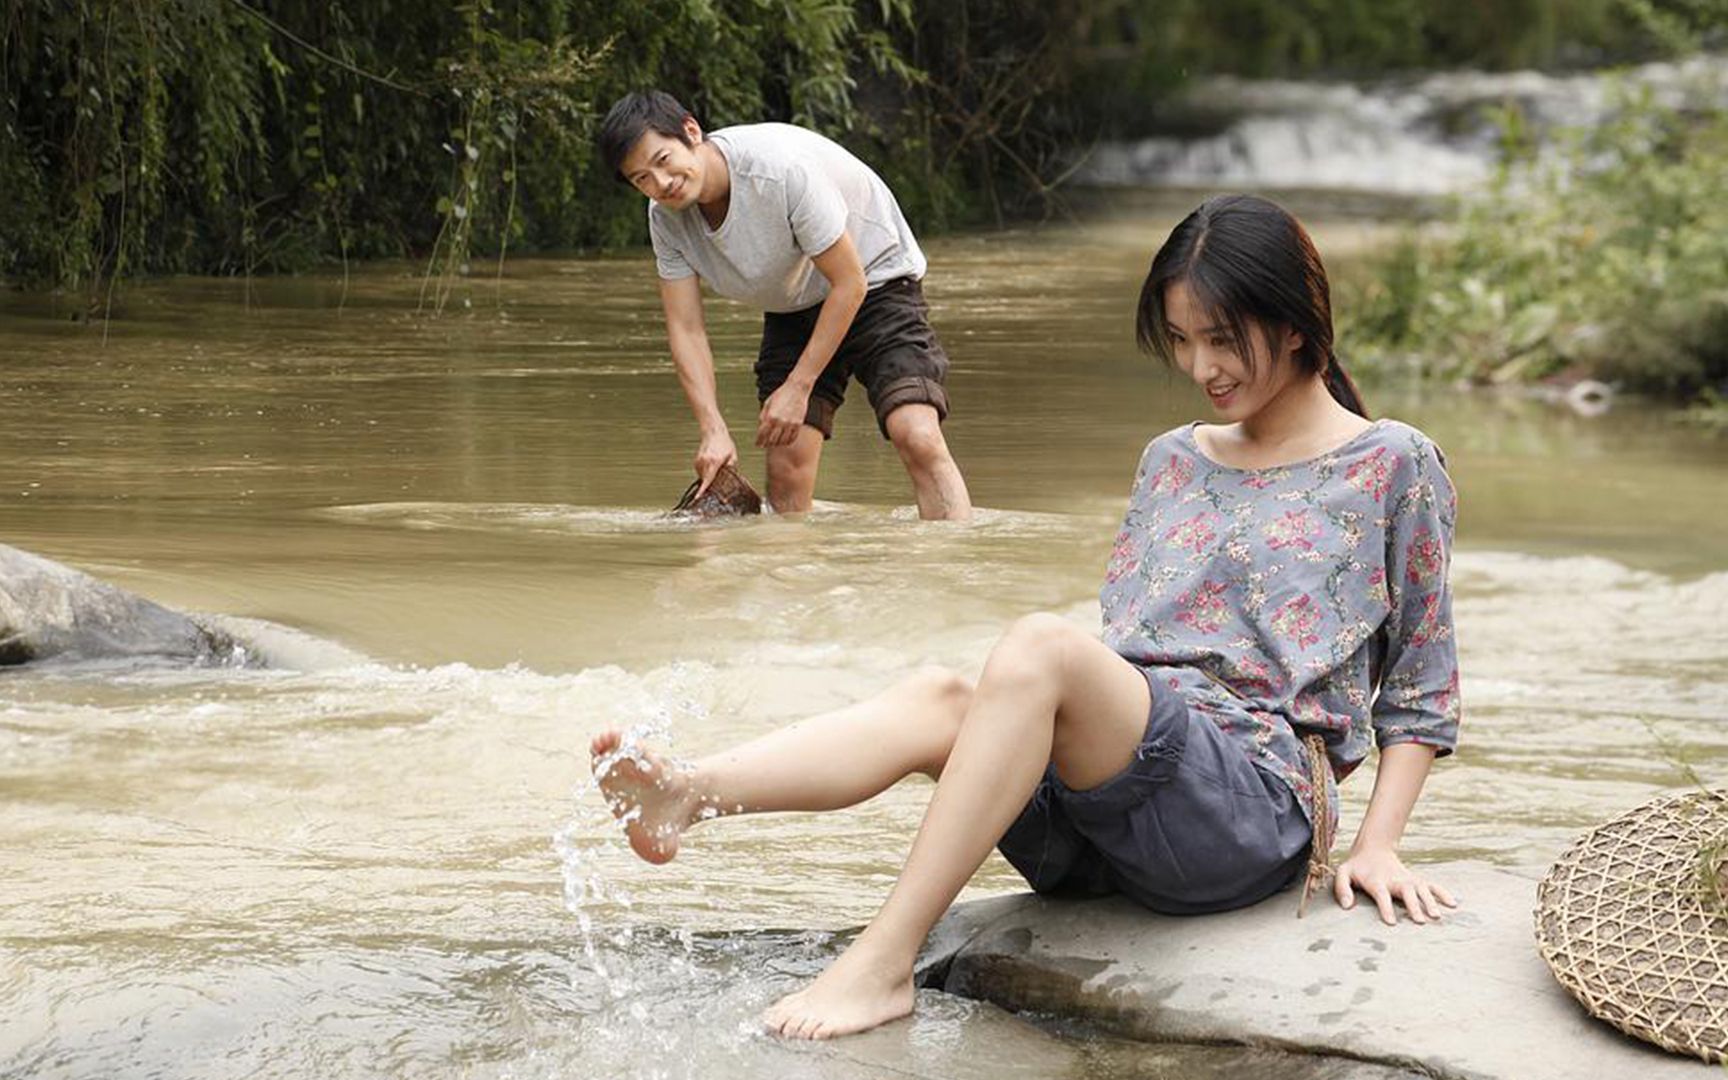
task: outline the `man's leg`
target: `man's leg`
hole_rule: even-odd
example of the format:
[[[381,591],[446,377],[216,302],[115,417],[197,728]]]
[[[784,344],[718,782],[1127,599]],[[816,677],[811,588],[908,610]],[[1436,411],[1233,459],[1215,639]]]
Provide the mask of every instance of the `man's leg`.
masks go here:
[[[776,513],[807,512],[811,506],[824,439],[823,432],[807,423],[800,430],[796,439],[789,445],[768,448],[766,452],[768,499]]]
[[[942,668],[922,670],[864,702],[782,728],[732,749],[702,758],[688,766],[678,766],[652,751],[621,753],[622,739],[618,731],[606,731],[591,742],[590,749],[598,782],[614,814],[624,821],[632,849],[648,862],[664,863],[676,855],[683,831],[696,822],[719,816],[754,812],[837,809],[864,801],[916,771],[934,778],[941,773],[972,695],[968,682]]]
[[[810,395],[805,423],[791,445],[766,448],[767,499],[776,513],[806,512],[811,506],[823,441],[832,434],[835,411],[843,404],[852,369],[844,356],[837,355],[818,377]],[[819,313],[819,306],[797,312],[765,314],[762,341],[755,370],[759,402],[765,402],[788,378],[808,341]]]
[[[909,403],[894,409],[884,421],[884,426],[903,463],[912,482],[921,519],[967,521],[971,512],[971,503],[965,482],[947,447],[936,408],[925,403]]]
[[[928,933],[1021,810],[1051,762],[1067,786],[1078,791],[1099,786],[1128,766],[1145,732],[1150,704],[1149,687],[1139,671],[1096,639],[1056,616],[1036,615],[1017,621],[991,654],[903,870],[882,909],[835,963],[809,987],[778,1002],[764,1014],[768,1028],[791,1037],[822,1038],[868,1029],[911,1012],[913,963]]]

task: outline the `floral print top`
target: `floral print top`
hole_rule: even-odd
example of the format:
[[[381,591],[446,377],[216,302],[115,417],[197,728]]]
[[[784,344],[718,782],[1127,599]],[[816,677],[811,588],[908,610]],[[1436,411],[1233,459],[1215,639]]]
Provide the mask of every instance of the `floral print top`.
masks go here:
[[[1456,509],[1455,494],[1436,446],[1419,430],[1397,421],[1381,420],[1340,447],[1308,461],[1256,471],[1218,465],[1200,451],[1191,425],[1160,435],[1146,448],[1101,592],[1105,644],[1165,683],[1240,743],[1257,764],[1290,785],[1305,809],[1313,806],[1303,735],[1321,734],[1337,780],[1361,764],[1371,744],[1422,743],[1448,754],[1456,744],[1460,712],[1448,569]],[[1337,814],[1336,785],[1328,784],[1328,806]]]

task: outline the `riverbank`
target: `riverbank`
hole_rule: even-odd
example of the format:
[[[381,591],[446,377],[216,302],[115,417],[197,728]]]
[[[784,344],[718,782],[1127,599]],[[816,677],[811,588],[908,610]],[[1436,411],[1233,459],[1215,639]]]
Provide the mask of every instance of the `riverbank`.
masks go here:
[[[1722,422],[1728,387],[1728,203],[1721,198],[1721,178],[1728,173],[1728,111],[1689,116],[1631,99],[1607,124],[1576,135],[1556,153],[1508,163],[1485,190],[1462,198],[1455,213],[1439,225],[1413,228],[1366,268],[1339,300],[1344,332],[1379,366],[1413,368],[1428,377],[1499,386],[1544,386],[1561,392],[1586,379],[1669,401],[1703,421]]]
[[[1281,82],[1220,78],[1199,83],[1160,107],[1161,134],[1099,146],[1078,174],[1094,207],[1116,192],[1128,200],[1233,187],[1267,191],[1305,215],[1314,204],[1392,227],[1377,233],[1375,248],[1341,263],[1333,246],[1321,247],[1332,268],[1341,355],[1354,366],[1442,382],[1504,387],[1565,400],[1581,386],[1587,412],[1618,391],[1666,402],[1683,418],[1722,428],[1728,417],[1728,206],[1720,196],[1720,178],[1728,173],[1728,59],[1699,55],[1683,62],[1575,74],[1452,72],[1370,82]]]

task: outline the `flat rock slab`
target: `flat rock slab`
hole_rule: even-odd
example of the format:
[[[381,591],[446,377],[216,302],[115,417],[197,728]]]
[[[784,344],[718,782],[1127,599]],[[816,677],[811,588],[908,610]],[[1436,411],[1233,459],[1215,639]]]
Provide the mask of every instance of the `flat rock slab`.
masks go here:
[[[1296,894],[1287,892],[1250,909],[1198,918],[1154,915],[1124,900],[1058,901],[1026,895],[960,905],[938,926],[921,964],[923,983],[1015,1011],[1050,1014],[1135,1039],[1157,1042],[1233,1044],[1285,1050],[1434,1077],[1532,1080],[1627,1077],[1650,1080],[1721,1075],[1712,1066],[1650,1047],[1589,1016],[1554,980],[1533,941],[1536,878],[1480,863],[1458,862],[1423,866],[1459,898],[1462,907],[1439,924],[1384,926],[1369,903],[1348,911],[1319,896],[1304,919],[1295,918]]]

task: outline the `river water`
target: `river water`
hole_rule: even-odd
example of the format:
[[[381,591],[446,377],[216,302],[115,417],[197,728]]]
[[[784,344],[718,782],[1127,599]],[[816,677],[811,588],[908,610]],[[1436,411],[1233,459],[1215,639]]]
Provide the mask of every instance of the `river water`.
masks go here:
[[[646,725],[689,756],[872,693],[915,665],[941,662],[973,673],[1005,622],[1041,608],[1096,626],[1095,590],[1140,448],[1149,437],[1203,411],[1198,397],[1132,348],[1132,305],[1146,260],[1171,221],[1158,215],[930,243],[932,317],[954,360],[951,443],[983,511],[969,528],[917,522],[900,467],[856,394],[825,454],[818,509],[805,518],[691,528],[659,516],[685,486],[693,430],[665,354],[648,257],[523,261],[466,283],[466,306],[434,319],[413,314],[420,283],[412,266],[267,281],[182,279],[127,287],[105,326],[52,297],[8,293],[0,305],[0,540],[74,565],[172,606],[226,616],[274,666],[197,670],[138,664],[46,666],[0,674],[0,1074],[9,1077],[365,1076],[656,1077],[848,1075],[832,1057],[762,1038],[749,1018],[835,952],[834,933],[868,918],[897,871],[929,787],[917,780],[849,813],[751,818],[697,829],[674,864],[650,869],[628,857],[588,784],[583,746],[604,725]],[[1728,447],[1629,405],[1591,421],[1529,401],[1370,383],[1370,404],[1427,429],[1447,450],[1462,501],[1455,579],[1467,718],[1462,751],[1437,770],[1408,835],[1408,854],[1540,867],[1581,830],[1655,794],[1728,772]],[[755,316],[711,301],[721,397],[737,433],[750,431]],[[959,1045],[982,1021],[978,1006],[929,999],[901,1060]],[[981,1076],[1029,1075],[1025,1050],[990,1040],[965,1055]],[[1317,230],[1323,251],[1345,272],[1372,230],[1337,222]],[[966,895],[1016,890],[1013,873],[993,859]],[[1372,783],[1365,775],[1345,788],[1352,822]]]

